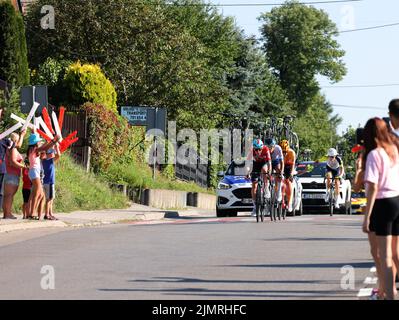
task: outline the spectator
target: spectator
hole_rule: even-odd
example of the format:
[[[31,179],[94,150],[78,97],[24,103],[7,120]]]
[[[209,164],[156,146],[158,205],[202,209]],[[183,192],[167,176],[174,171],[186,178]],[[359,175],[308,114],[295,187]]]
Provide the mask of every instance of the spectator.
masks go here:
[[[1,140],[0,141],[0,205],[2,208],[3,202],[3,193],[4,179],[6,172],[6,166],[5,162],[6,154],[7,150],[11,148],[13,146],[13,142],[9,138],[5,138]]]
[[[32,184],[29,178],[29,162],[27,158],[25,160],[25,166],[26,166],[22,171],[23,186],[22,190],[23,200],[23,208],[22,206],[23,212],[23,219],[28,219],[29,215],[29,200],[31,192]]]
[[[390,102],[389,107],[390,124],[392,132],[396,134],[395,135],[399,137],[399,99],[395,99]]]
[[[31,191],[29,211],[29,217],[35,220],[39,220],[39,216],[35,214],[39,204],[40,199],[43,195],[43,189],[41,181],[41,167],[40,152],[46,151],[55,145],[59,140],[59,136],[56,136],[53,141],[50,142],[43,145],[41,145],[42,141],[38,134],[34,133],[29,137],[29,145],[27,153],[29,160],[30,166],[29,173],[29,177],[32,183],[32,187]]]
[[[23,159],[22,155],[18,152],[18,148],[22,146],[22,144],[26,131],[23,131],[20,135],[13,133],[10,135],[13,142],[13,147],[7,150],[6,155],[5,164],[6,162],[6,174],[4,180],[4,188],[3,211],[3,219],[16,219],[16,217],[12,215],[12,205],[14,197],[18,189],[21,174],[21,170],[25,167],[23,163]]]
[[[384,289],[385,299],[393,300],[395,292],[395,284],[392,266],[394,262],[398,270],[399,264],[399,186],[396,179],[399,175],[399,143],[389,132],[387,124],[382,119],[374,118],[368,121],[364,130],[364,139],[365,151],[362,159],[365,164],[364,182],[366,186],[367,204],[364,218],[363,231],[370,234],[370,227],[375,230],[377,241],[377,248],[379,256],[381,269],[380,274]]]
[[[55,163],[59,160],[60,156],[60,150],[57,144],[53,149],[48,149],[46,159],[42,160],[42,164],[44,171],[44,184],[43,184],[46,202],[46,210],[45,219],[52,220],[58,220],[53,214],[53,202],[55,195]]]
[[[370,217],[370,221],[368,237],[369,242],[370,246],[370,251],[372,256],[375,263],[378,280],[378,289],[373,291],[371,298],[372,300],[379,299],[383,299],[385,290],[384,289],[384,281],[382,281],[381,266],[381,261],[377,243],[377,238],[374,225],[373,226],[374,217],[373,212]],[[353,187],[354,192],[360,192],[364,187],[364,170],[363,153],[359,153],[358,158],[356,161],[356,172],[354,180]],[[365,207],[362,212],[365,213]]]

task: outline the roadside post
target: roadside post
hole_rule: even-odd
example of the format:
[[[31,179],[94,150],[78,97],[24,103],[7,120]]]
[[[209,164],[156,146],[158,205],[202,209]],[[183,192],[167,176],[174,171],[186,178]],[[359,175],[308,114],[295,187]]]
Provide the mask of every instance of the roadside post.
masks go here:
[[[165,107],[139,106],[121,106],[121,115],[126,118],[130,125],[135,126],[139,126],[146,127],[146,132],[152,129],[157,129],[161,130],[164,134],[166,133],[167,111]],[[156,137],[154,134],[153,162],[152,160],[153,169],[152,176],[155,181],[155,177],[156,167],[158,146],[157,145]]]

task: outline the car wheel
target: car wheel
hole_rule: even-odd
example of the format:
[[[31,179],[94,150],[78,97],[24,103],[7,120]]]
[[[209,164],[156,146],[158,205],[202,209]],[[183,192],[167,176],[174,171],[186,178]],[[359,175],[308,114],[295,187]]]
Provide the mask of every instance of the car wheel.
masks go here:
[[[301,201],[300,208],[300,209],[294,212],[296,213],[293,215],[302,216],[303,214],[303,205]]]

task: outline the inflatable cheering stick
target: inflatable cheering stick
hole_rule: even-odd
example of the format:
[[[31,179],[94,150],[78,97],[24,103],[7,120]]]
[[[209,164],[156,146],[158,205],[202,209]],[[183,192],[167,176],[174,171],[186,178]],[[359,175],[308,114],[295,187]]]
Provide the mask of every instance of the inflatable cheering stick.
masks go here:
[[[77,135],[77,131],[74,131],[60,142],[60,152],[62,153],[66,150],[74,143],[79,140],[78,139],[76,136],[75,138],[73,137]]]
[[[51,120],[48,112],[46,108],[44,107],[42,111],[42,113],[43,119],[48,128],[52,135],[56,134],[55,133],[52,127]]]

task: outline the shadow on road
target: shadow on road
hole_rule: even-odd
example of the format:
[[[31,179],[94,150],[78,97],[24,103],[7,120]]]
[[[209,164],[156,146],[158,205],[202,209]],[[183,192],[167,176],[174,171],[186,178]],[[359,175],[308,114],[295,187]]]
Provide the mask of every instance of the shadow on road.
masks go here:
[[[227,283],[238,284],[242,283],[255,284],[274,284],[272,283],[279,284],[340,284],[336,281],[320,280],[238,280],[234,279],[220,280],[200,279],[196,278],[172,277],[155,277],[151,279],[145,279],[129,280],[128,282],[156,283]]]
[[[164,295],[169,295],[174,296],[176,295],[193,296],[222,297],[263,298],[339,298],[355,297],[355,291],[345,291],[341,290],[337,291],[329,290],[240,290],[218,289],[193,288],[147,289],[119,289],[121,288],[107,289],[97,289],[103,292],[141,292],[160,293]]]
[[[302,238],[299,237],[295,238],[278,238],[264,239],[261,240],[265,241],[269,241],[267,242],[274,241],[329,241],[327,242],[334,241],[368,241],[367,238]]]
[[[346,265],[348,265],[348,263],[316,263],[312,264],[269,264],[239,265],[219,265],[219,267],[232,267],[253,268],[318,268],[333,268],[331,269],[341,268]],[[354,268],[370,268],[374,266],[374,262],[362,262],[360,263],[351,263],[350,265]]]

